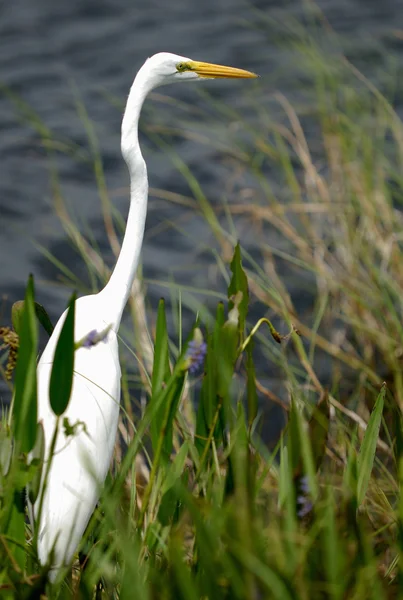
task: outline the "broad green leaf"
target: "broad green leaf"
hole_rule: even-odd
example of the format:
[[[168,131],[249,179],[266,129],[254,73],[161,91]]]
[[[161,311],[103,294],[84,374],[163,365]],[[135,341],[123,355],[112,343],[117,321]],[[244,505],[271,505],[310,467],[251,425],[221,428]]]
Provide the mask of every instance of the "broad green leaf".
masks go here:
[[[167,416],[164,419],[163,427],[159,434],[164,436],[163,447],[163,454],[167,460],[168,460],[172,451],[173,443],[173,423],[179,406],[183,391],[185,378],[184,374],[175,373],[173,376],[175,380],[171,390],[171,393],[166,396],[166,404],[160,406],[167,412]]]
[[[246,362],[247,384],[247,392],[248,414],[248,423],[250,429],[253,423],[256,418],[258,410],[258,399],[256,387],[256,379],[255,368],[253,360],[253,340],[251,340],[246,349],[246,356],[247,354]]]
[[[12,510],[11,515],[6,533],[12,540],[16,542],[15,544],[10,541],[8,543],[9,548],[14,558],[22,570],[24,570],[25,564],[25,553],[24,549],[25,543],[25,511],[23,497],[24,492],[23,489],[15,489],[14,493]]]
[[[219,397],[224,398],[228,396],[234,370],[238,347],[238,337],[237,322],[233,321],[229,318],[221,328],[218,337],[216,349],[216,356],[218,377],[217,392]]]
[[[28,487],[28,494],[31,504],[34,504],[39,492],[42,473],[43,466],[44,462],[45,446],[45,439],[43,426],[41,422],[37,424],[37,432],[35,445],[32,451],[31,456],[31,464],[35,464],[38,463],[38,467],[36,472],[33,478]]]
[[[207,440],[209,432],[208,423],[213,421],[211,416],[215,395],[214,358],[212,344],[212,337],[211,335],[207,337],[207,352],[205,362],[205,372],[200,393],[199,401],[196,420],[195,437],[195,445],[200,456],[202,456]]]
[[[167,474],[161,489],[162,497],[158,513],[158,518],[163,526],[168,525],[172,519],[177,520],[178,516],[180,503],[178,499],[177,492],[174,488],[176,481],[180,479],[184,470],[184,466],[189,450],[189,442],[184,442],[167,470]]]
[[[74,369],[74,358],[75,352],[74,333],[76,293],[74,293],[70,300],[65,320],[62,327],[56,347],[54,357],[49,386],[49,398],[51,407],[55,415],[59,416],[64,413],[68,405],[70,399],[73,381]]]
[[[216,317],[216,319],[214,329],[214,346],[216,347],[217,345],[218,337],[220,333],[221,329],[224,324],[226,320],[225,315],[225,310],[223,302],[219,302],[217,306]]]
[[[255,454],[251,452],[250,445],[249,433],[246,421],[245,409],[242,401],[238,401],[237,406],[237,412],[235,428],[231,433],[231,437],[234,441],[231,447],[231,452],[228,459],[231,466],[236,485],[235,492],[238,499],[238,504],[244,508],[239,513],[239,518],[244,518],[247,522],[244,527],[247,529],[252,518],[253,508],[255,504],[256,480],[256,473],[257,463]]]
[[[180,448],[169,468],[166,474],[166,477],[162,485],[162,494],[169,490],[181,476],[183,472],[184,466],[189,450],[189,442],[185,441]]]
[[[243,337],[248,309],[249,299],[249,294],[247,277],[243,269],[240,245],[237,243],[231,263],[232,278],[228,288],[229,310],[230,311],[234,308],[236,295],[240,292],[241,296],[238,302],[239,318],[238,325],[238,329],[241,339]]]
[[[177,496],[174,489],[170,487],[162,496],[161,501],[159,506],[157,518],[163,527],[169,526],[172,520],[173,520],[178,507],[178,501]]]
[[[51,336],[53,332],[54,328],[54,327],[47,312],[44,307],[40,304],[36,302],[35,303],[35,309],[36,315],[40,323],[49,336]]]
[[[201,457],[203,452],[215,420],[216,424],[214,428],[213,437],[217,444],[221,441],[221,433],[216,413],[219,405],[219,400],[216,389],[217,383],[217,359],[214,351],[213,342],[213,337],[211,334],[207,340],[207,353],[205,363],[205,372],[200,393],[198,411],[197,415],[195,444]]]
[[[50,337],[52,335],[54,327],[45,308],[41,304],[34,302],[36,316],[42,326]],[[18,335],[22,325],[22,317],[24,305],[24,301],[18,301],[13,304],[11,314],[12,324],[15,331],[16,331]]]
[[[152,376],[152,393],[154,394],[160,391],[163,384],[167,380],[170,375],[167,328],[165,306],[165,300],[161,298],[159,302],[157,315],[156,328],[153,369]]]
[[[215,349],[217,376],[216,392],[219,400],[222,406],[220,413],[220,425],[223,433],[227,427],[232,428],[233,416],[231,408],[231,387],[238,348],[238,341],[239,337],[238,332],[237,323],[229,318],[221,328],[217,341],[217,346]],[[225,439],[224,433],[223,440]]]
[[[11,317],[12,325],[16,333],[20,336],[22,329],[23,316],[24,308],[24,301],[20,300],[15,302],[12,306],[11,313]]]
[[[361,447],[359,452],[357,464],[358,471],[357,494],[358,507],[364,499],[368,486],[374,462],[377,444],[382,417],[386,390],[385,384],[380,391],[366,429]]]
[[[168,341],[165,307],[165,302],[162,298],[159,303],[157,316],[153,366],[152,379],[152,395],[155,396],[159,393],[163,385],[167,382],[170,375]],[[164,417],[165,406],[161,406],[155,415],[151,424],[151,434],[154,451],[156,450],[159,435]]]
[[[34,305],[34,284],[32,275],[30,275],[27,286],[19,336],[20,342],[15,374],[15,390],[13,406],[14,426],[14,435],[22,452],[29,452],[35,444],[37,415],[37,387],[36,364],[38,337],[38,331]]]

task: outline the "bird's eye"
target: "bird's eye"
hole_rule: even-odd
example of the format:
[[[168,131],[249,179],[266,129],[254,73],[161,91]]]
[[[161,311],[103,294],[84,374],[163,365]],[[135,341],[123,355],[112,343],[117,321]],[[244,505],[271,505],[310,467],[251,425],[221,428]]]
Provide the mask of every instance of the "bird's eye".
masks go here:
[[[188,70],[188,67],[186,63],[182,62],[181,62],[176,65],[176,67],[178,72],[180,72],[180,73],[185,71]]]

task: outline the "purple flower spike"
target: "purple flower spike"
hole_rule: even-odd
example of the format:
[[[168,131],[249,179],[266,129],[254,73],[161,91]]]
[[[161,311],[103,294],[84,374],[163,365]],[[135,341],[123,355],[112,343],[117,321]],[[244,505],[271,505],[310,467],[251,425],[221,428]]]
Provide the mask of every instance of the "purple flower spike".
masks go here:
[[[304,503],[300,505],[297,512],[297,517],[302,518],[309,514],[312,510],[313,509],[313,505],[311,501],[307,498],[304,498]]]
[[[307,476],[303,476],[300,480],[299,484],[300,486],[301,491],[305,493],[305,494],[309,494],[310,489],[309,488],[309,481]]]
[[[207,352],[207,344],[203,341],[194,339],[189,342],[186,357],[189,362],[189,372],[193,375],[197,373],[202,366],[203,366],[205,357]]]
[[[297,516],[302,519],[310,513],[313,509],[313,504],[309,498],[310,490],[309,485],[309,481],[307,476],[302,476],[298,483],[299,494],[296,499],[297,507]]]
[[[105,329],[99,332],[97,330],[93,329],[75,344],[75,349],[82,348],[86,348],[88,349],[96,345],[102,341],[105,343],[107,342],[108,334],[112,326],[108,325]]]
[[[85,337],[82,342],[82,347],[89,348],[95,345],[97,341],[97,337],[98,335],[96,330],[95,329],[91,331],[85,336]]]

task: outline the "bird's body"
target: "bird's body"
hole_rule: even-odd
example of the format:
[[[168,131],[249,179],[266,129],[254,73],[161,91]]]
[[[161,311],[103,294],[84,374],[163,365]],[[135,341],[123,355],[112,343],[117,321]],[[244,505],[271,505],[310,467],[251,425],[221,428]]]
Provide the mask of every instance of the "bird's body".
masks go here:
[[[106,343],[101,342],[89,348],[81,347],[75,353],[73,386],[69,405],[63,417],[68,419],[68,424],[75,429],[75,433],[66,436],[64,427],[60,427],[48,477],[48,482],[41,511],[43,516],[38,531],[38,553],[40,561],[44,564],[48,561],[50,551],[54,547],[54,565],[59,566],[70,561],[97,502],[100,488],[105,479],[113,451],[119,415],[120,387],[120,368],[116,332],[109,330]],[[108,326],[102,314],[102,304],[96,296],[87,296],[78,299],[76,303],[75,339],[80,340],[92,330],[102,331]],[[38,365],[38,398],[47,398],[54,351],[66,312],[59,320]],[[38,404],[38,419],[43,425],[48,455],[56,424],[56,418],[47,401]],[[39,496],[34,506],[34,516],[38,515],[40,500]]]
[[[120,396],[120,371],[117,336],[123,310],[129,297],[139,260],[145,224],[148,194],[147,168],[138,143],[138,124],[141,108],[148,93],[157,86],[177,81],[189,81],[203,78],[256,77],[248,71],[193,61],[188,58],[162,52],[148,59],[138,73],[131,88],[122,124],[121,150],[129,170],[130,180],[130,207],[126,230],[119,258],[109,281],[103,290],[97,294],[83,297],[76,300],[75,341],[80,340],[94,330],[100,332],[110,327],[106,340],[89,348],[81,347],[75,352],[74,379],[69,405],[62,416],[76,431],[66,437],[62,427],[59,432],[46,486],[42,482],[39,496],[31,510],[37,531],[38,553],[41,563],[46,564],[52,556],[50,578],[55,579],[60,568],[70,563],[98,500],[100,487],[104,481],[111,461],[118,423]],[[49,457],[56,418],[50,407],[48,390],[55,349],[66,314],[65,312],[59,320],[38,364],[38,421],[42,421],[45,437],[45,462]]]

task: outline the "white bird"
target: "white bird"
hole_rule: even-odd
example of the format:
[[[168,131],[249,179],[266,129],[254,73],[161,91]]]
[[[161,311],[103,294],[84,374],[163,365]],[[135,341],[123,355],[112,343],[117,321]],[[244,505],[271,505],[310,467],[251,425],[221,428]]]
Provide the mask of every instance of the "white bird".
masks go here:
[[[62,418],[67,417],[71,425],[81,421],[86,427],[78,427],[75,435],[67,437],[60,431],[43,495],[43,480],[35,505],[29,507],[37,529],[38,556],[41,563],[46,565],[52,556],[50,579],[55,580],[61,568],[70,564],[96,504],[110,464],[114,446],[119,417],[121,372],[119,361],[117,335],[123,311],[129,297],[139,260],[145,225],[148,195],[147,168],[140,149],[138,137],[138,123],[143,102],[150,90],[164,84],[199,80],[203,78],[249,78],[257,76],[249,71],[196,61],[169,53],[159,53],[148,59],[139,71],[131,87],[123,119],[121,133],[121,151],[130,173],[130,206],[126,230],[120,254],[109,281],[102,291],[97,294],[81,297],[76,301],[75,340],[80,340],[94,329],[99,332],[111,325],[106,341],[88,348],[80,348],[75,352],[74,380],[69,404]],[[45,439],[45,460],[49,459],[50,447],[57,420],[49,404],[49,382],[56,345],[67,311],[60,318],[38,364],[38,421],[43,423]],[[41,513],[38,516],[41,494],[43,498]]]

